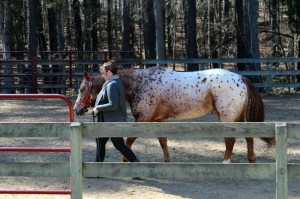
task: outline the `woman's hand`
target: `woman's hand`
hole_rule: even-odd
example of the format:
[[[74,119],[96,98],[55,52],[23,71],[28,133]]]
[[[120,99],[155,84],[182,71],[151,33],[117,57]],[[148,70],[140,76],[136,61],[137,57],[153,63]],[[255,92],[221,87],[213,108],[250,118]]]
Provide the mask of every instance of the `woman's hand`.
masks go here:
[[[96,107],[94,107],[93,112],[96,114],[100,113],[99,112]]]

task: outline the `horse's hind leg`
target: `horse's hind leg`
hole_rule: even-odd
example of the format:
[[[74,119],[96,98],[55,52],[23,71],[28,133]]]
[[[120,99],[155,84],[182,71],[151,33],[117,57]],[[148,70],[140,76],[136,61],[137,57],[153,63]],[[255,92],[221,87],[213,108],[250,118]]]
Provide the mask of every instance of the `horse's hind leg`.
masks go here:
[[[251,163],[255,163],[256,161],[256,157],[254,151],[254,143],[253,138],[245,138],[247,142],[248,157],[248,161]]]
[[[134,142],[137,138],[138,137],[128,137],[126,140],[126,146],[130,148],[131,148]],[[128,162],[128,161],[123,155],[122,158],[122,162]]]
[[[164,162],[171,162],[171,160],[168,148],[167,139],[166,137],[159,137],[158,139],[160,143],[161,147],[163,151],[164,158]]]
[[[227,137],[225,138],[224,138],[226,149],[224,156],[224,158],[223,163],[226,164],[226,163],[230,163],[233,149],[234,145],[236,139],[233,137]]]

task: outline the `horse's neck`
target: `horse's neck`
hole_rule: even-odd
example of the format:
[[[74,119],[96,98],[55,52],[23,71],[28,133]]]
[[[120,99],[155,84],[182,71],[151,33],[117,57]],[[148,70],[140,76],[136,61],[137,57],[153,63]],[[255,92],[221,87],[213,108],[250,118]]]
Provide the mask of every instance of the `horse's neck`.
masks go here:
[[[131,88],[132,83],[132,79],[133,79],[134,72],[133,70],[129,68],[124,68],[126,69],[122,69],[118,71],[118,75],[121,79],[123,83],[124,87],[128,87],[129,85]]]
[[[103,85],[105,81],[104,78],[103,78],[100,76],[93,76],[93,83],[92,81],[93,85],[93,89],[94,87],[97,93],[101,91],[99,90],[101,90]]]
[[[118,71],[118,75],[122,81],[123,85],[125,89],[125,93],[127,100],[129,96],[133,94],[132,92],[134,89],[135,85],[139,83],[139,80],[138,80],[142,71],[141,69],[137,69],[125,68],[127,69],[122,69]]]

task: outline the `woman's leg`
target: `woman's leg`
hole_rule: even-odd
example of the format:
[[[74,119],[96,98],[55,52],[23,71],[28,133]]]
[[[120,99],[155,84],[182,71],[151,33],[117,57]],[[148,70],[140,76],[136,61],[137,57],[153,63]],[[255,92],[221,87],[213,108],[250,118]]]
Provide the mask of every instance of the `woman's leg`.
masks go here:
[[[105,147],[107,142],[109,138],[96,138],[96,157],[95,162],[103,162],[105,158],[106,151]]]
[[[133,162],[137,162],[139,161],[131,149],[126,146],[124,141],[123,137],[113,137],[115,138],[111,138],[111,140],[114,146],[117,150],[121,152],[121,153],[128,161]]]

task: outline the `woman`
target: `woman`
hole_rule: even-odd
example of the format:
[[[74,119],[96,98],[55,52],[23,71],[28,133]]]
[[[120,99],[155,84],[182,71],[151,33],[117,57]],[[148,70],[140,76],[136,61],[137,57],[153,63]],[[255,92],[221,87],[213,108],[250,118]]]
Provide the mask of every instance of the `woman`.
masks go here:
[[[96,100],[94,109],[93,110],[95,114],[98,114],[98,122],[127,122],[127,115],[125,99],[125,93],[123,85],[117,73],[118,67],[114,61],[104,63],[100,68],[99,72],[100,71],[102,76],[106,81],[103,85],[102,89],[99,93]],[[131,149],[124,144],[124,138],[120,137],[114,137],[110,138],[115,148],[122,153],[123,156],[130,162],[140,162]],[[106,144],[109,138],[96,138],[97,149],[96,158],[96,162],[103,162],[105,157],[106,150],[105,149]]]

